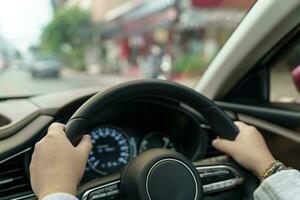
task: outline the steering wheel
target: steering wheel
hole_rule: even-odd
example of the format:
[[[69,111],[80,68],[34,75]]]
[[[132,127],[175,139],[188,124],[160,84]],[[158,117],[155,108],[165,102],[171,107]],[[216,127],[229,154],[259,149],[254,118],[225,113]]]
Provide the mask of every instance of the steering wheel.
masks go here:
[[[165,200],[169,199],[184,200],[202,200],[206,194],[219,193],[238,186],[242,186],[251,175],[243,170],[236,164],[230,164],[218,163],[211,165],[192,164],[189,160],[182,155],[174,151],[162,149],[149,150],[139,155],[126,166],[123,172],[102,178],[96,179],[80,187],[78,197],[84,200],[109,199],[136,200]],[[86,102],[75,112],[66,125],[66,135],[75,146],[84,134],[89,131],[91,123],[96,116],[101,117],[101,112],[119,102],[133,98],[144,97],[157,97],[170,99],[187,105],[195,110],[205,117],[215,134],[225,139],[234,140],[238,133],[238,129],[231,120],[215,103],[199,93],[188,87],[167,81],[159,80],[141,80],[137,81],[133,81],[118,85],[95,95]],[[247,192],[252,195],[255,188],[255,183],[253,189],[247,189]]]

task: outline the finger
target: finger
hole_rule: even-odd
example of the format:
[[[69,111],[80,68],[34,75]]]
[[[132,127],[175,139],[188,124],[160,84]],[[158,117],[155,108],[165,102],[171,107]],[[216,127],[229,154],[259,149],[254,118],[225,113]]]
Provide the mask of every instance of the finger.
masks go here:
[[[62,133],[65,137],[65,133],[64,131],[65,125],[60,123],[53,123],[49,126],[47,135],[55,135],[59,134],[62,135]]]
[[[246,127],[247,127],[247,124],[244,123],[240,121],[235,121],[234,124],[239,128],[237,129],[241,130]]]
[[[78,144],[76,148],[81,152],[83,156],[87,159],[90,152],[92,148],[92,145],[91,140],[89,135],[84,135],[81,140],[79,144]]]
[[[35,171],[35,162],[34,164],[31,160],[29,167],[30,175]]]
[[[214,139],[212,143],[213,147],[220,151],[230,155],[231,155],[233,151],[234,153],[234,142],[224,139]]]

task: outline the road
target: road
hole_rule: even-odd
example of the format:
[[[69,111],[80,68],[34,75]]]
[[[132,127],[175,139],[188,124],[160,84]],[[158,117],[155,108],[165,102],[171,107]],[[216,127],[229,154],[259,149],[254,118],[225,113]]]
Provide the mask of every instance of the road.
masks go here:
[[[76,89],[87,87],[96,86],[100,88],[106,88],[109,86],[115,85],[119,83],[142,77],[138,77],[130,76],[132,77],[117,75],[90,75],[84,72],[74,71],[67,68],[63,69],[60,78],[32,78],[30,73],[28,71],[17,69],[9,69],[5,71],[0,72],[0,97],[15,96],[24,96],[40,94],[44,94]],[[181,80],[176,80],[176,81],[189,86],[193,86],[199,79],[192,79],[186,78]]]
[[[96,86],[100,88],[104,88],[126,81],[133,79],[128,77],[117,75],[96,75],[92,76],[84,72],[79,72],[73,71],[69,69],[64,69],[61,74],[60,78],[32,78],[29,72],[24,70],[11,69],[4,71],[0,72],[0,97],[11,96],[25,96],[30,95],[50,93],[63,91],[87,87]],[[299,94],[296,89],[289,73],[279,72],[273,72],[271,78],[271,97],[272,101],[291,101],[291,99],[299,98]],[[175,80],[189,86],[193,86],[197,81],[197,79],[188,79],[187,78],[180,80]]]
[[[75,89],[93,86],[106,87],[126,80],[116,76],[88,76],[87,74],[71,72],[67,70],[64,70],[59,78],[32,78],[30,74],[27,71],[14,69],[10,69],[5,71],[0,72],[0,97],[11,96],[24,96],[36,94],[41,94],[57,92]]]

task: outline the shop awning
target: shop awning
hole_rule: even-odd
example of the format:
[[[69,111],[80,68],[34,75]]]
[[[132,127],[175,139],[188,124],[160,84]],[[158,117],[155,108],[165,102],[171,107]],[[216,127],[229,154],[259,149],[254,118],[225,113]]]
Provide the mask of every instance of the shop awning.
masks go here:
[[[192,4],[193,7],[200,8],[228,8],[243,9],[247,9],[251,7],[255,1],[256,0],[191,0]]]
[[[195,29],[204,28],[208,26],[229,27],[235,27],[241,20],[244,16],[245,15],[245,11],[230,9],[188,9],[181,14],[179,19],[179,23],[177,24],[176,28],[180,30],[189,30]]]
[[[105,37],[116,37],[136,33],[141,33],[153,29],[157,27],[163,27],[170,26],[177,19],[178,15],[178,11],[176,7],[176,0],[150,0],[136,6],[130,10],[113,20],[107,21],[97,26],[101,26],[101,34]]]

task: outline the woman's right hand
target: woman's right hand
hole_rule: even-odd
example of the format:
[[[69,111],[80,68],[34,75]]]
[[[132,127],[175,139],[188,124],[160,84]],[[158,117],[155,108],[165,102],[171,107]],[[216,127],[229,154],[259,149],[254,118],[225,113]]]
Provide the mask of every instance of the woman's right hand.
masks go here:
[[[267,146],[263,137],[259,131],[254,127],[241,122],[235,122],[236,126],[238,127],[240,132],[234,141],[218,138],[213,141],[213,146],[217,149],[231,156],[234,160],[247,169],[252,171],[261,179],[265,170],[273,163],[275,162],[275,160]]]

